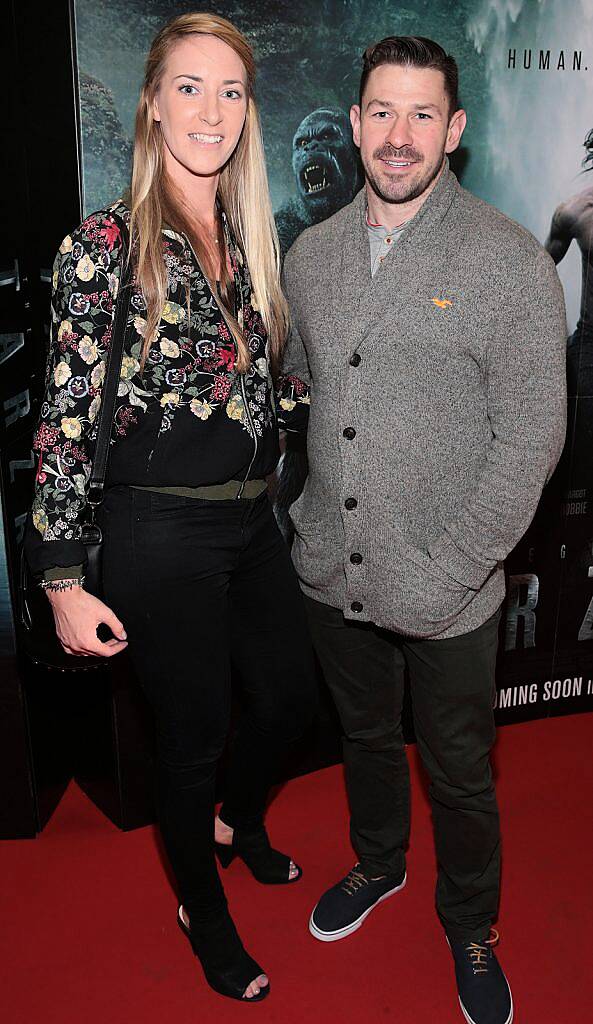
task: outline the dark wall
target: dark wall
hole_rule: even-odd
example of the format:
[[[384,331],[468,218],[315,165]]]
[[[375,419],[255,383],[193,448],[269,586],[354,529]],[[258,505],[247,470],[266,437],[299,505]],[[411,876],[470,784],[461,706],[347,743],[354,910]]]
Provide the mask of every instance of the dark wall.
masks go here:
[[[72,712],[72,680],[44,678],[19,656],[16,628],[18,550],[31,497],[34,467],[31,451],[31,438],[42,394],[47,345],[51,261],[64,232],[80,220],[77,135],[69,4],[58,0],[41,8],[28,2],[10,0],[2,8],[3,109],[0,124],[3,187],[0,191],[0,556],[0,837],[34,835],[50,814],[71,775],[68,723]]]

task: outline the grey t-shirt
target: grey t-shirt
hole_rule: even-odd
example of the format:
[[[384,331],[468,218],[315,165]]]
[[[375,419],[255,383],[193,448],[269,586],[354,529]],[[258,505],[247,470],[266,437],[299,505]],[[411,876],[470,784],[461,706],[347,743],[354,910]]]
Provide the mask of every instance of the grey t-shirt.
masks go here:
[[[367,211],[367,216],[366,220],[369,239],[371,267],[371,275],[374,277],[381,263],[392,247],[397,241],[407,226],[409,222],[405,222],[397,227],[390,229],[386,228],[381,225],[376,225],[370,222]]]

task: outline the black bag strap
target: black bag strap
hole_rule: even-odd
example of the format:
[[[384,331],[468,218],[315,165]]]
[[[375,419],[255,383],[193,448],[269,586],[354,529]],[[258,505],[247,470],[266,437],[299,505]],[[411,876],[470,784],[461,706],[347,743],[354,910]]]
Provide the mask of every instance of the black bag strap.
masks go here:
[[[128,257],[130,241],[127,227],[122,223],[122,251],[118,291],[112,326],[110,346],[107,361],[97,431],[95,451],[87,498],[87,504],[93,511],[102,501],[110,441],[120,377],[132,288],[132,262]]]

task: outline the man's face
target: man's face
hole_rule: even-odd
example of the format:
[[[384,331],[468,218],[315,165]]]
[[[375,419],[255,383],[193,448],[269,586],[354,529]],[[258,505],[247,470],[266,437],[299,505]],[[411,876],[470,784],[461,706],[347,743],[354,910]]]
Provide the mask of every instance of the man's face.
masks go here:
[[[444,156],[457,148],[466,122],[465,114],[461,109],[450,115],[443,73],[438,70],[387,64],[374,69],[367,79],[361,107],[353,106],[350,111],[354,141],[359,147],[367,180],[379,198],[388,203],[406,203],[419,197],[430,188],[441,170]]]

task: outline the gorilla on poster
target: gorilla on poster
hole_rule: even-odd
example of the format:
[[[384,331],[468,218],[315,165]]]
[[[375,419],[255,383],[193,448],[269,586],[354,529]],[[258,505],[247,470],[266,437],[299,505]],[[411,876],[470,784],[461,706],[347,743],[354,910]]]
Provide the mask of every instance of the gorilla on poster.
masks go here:
[[[282,253],[286,253],[301,232],[307,227],[323,221],[352,201],[362,184],[362,176],[356,150],[353,144],[350,121],[346,112],[338,109],[319,108],[307,115],[298,127],[293,140],[292,159],[296,194],[275,213]]]

